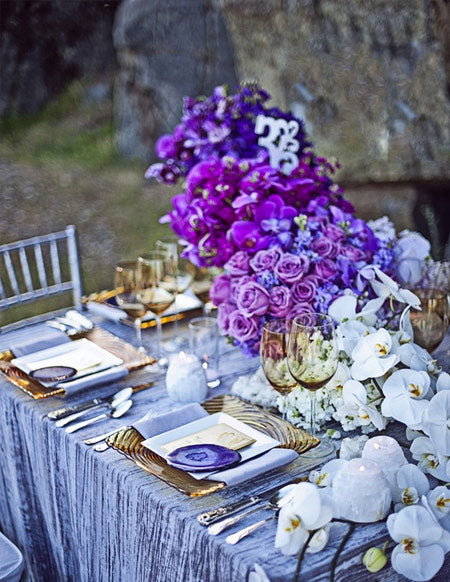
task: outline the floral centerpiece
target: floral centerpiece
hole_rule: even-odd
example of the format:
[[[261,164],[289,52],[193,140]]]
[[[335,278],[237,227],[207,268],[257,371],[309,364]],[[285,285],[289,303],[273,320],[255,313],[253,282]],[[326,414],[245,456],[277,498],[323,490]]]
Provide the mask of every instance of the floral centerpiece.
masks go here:
[[[223,333],[249,356],[258,354],[262,327],[270,319],[317,311],[326,313],[331,302],[349,287],[361,295],[372,293],[367,281],[357,275],[366,265],[375,265],[389,272],[394,259],[392,243],[395,233],[378,235],[367,223],[355,216],[353,206],[344,198],[341,188],[332,180],[336,165],[316,155],[305,137],[302,122],[291,115],[265,105],[270,96],[255,85],[241,87],[235,95],[228,96],[223,88],[217,88],[209,99],[185,99],[182,121],[172,135],[162,136],[157,143],[156,152],[165,161],[151,165],[145,174],[171,184],[185,176],[184,191],[173,198],[173,208],[161,221],[169,223],[185,245],[184,256],[199,267],[224,267],[225,273],[215,279],[210,293],[211,299],[218,307],[219,325]],[[263,114],[297,124],[297,166],[289,173],[273,167],[267,150],[259,145],[255,128],[258,117]]]

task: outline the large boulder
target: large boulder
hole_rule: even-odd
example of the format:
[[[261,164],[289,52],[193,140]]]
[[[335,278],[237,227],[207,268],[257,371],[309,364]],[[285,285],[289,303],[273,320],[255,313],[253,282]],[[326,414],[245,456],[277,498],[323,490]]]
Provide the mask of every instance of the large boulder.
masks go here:
[[[308,130],[319,152],[325,155],[338,157],[343,167],[339,180],[356,183],[401,181],[446,180],[450,179],[450,99],[447,74],[449,9],[443,0],[432,3],[419,0],[373,0],[367,3],[356,0],[307,0],[282,3],[278,0],[222,0],[221,5],[234,50],[239,78],[259,78],[266,89],[271,92],[277,105],[291,109],[306,120]]]
[[[37,112],[71,82],[75,79],[91,75],[96,76],[115,69],[117,65],[112,39],[112,29],[114,14],[120,0],[110,0],[106,2],[93,2],[89,0],[51,0],[0,0],[0,117],[10,114],[28,114]]]
[[[118,148],[122,155],[141,158],[147,161],[153,160],[155,139],[162,133],[172,131],[180,118],[183,96],[209,94],[216,85],[227,83],[233,88],[237,83],[234,68],[233,53],[221,15],[215,4],[202,0],[124,0],[117,13],[114,34],[114,41],[121,69],[116,85],[115,100],[115,116]]]

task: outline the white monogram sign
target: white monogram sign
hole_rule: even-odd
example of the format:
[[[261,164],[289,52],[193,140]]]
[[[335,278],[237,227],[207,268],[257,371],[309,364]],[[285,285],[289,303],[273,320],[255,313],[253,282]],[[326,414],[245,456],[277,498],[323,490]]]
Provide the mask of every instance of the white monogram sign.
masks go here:
[[[255,134],[263,136],[258,139],[258,144],[268,150],[270,158],[270,165],[288,175],[297,167],[299,161],[298,157],[295,153],[299,148],[299,141],[295,139],[299,129],[299,124],[296,120],[287,121],[284,119],[278,119],[262,115],[258,115],[256,119]],[[268,127],[268,135],[262,135],[266,130]]]

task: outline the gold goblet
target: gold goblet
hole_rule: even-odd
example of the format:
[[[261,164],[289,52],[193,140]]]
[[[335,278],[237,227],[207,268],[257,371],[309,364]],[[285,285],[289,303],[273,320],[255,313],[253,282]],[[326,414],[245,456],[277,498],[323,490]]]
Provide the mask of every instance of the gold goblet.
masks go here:
[[[411,309],[410,318],[414,334],[414,342],[431,353],[437,348],[444,338],[447,331],[449,319],[449,309],[446,290],[429,288],[423,288],[419,289],[415,289],[414,293],[420,298],[421,310]]]

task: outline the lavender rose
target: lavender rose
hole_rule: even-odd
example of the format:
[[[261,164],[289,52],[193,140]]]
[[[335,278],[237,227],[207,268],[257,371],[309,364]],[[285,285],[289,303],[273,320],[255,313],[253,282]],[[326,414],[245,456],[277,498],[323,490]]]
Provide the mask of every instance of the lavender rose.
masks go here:
[[[277,263],[282,253],[280,249],[276,248],[273,248],[268,250],[262,250],[258,251],[252,259],[250,259],[250,265],[256,273],[267,270],[272,270]]]
[[[288,315],[289,319],[293,319],[298,316],[306,314],[313,314],[315,311],[313,307],[308,303],[305,302],[295,303]]]
[[[256,338],[258,335],[258,331],[257,318],[253,317],[247,317],[237,310],[229,313],[229,320],[228,333],[233,337],[240,342],[244,342]]]
[[[230,298],[231,292],[231,280],[228,274],[221,274],[213,279],[209,294],[210,298],[214,305],[218,306],[220,304],[226,301]]]
[[[270,294],[270,305],[269,310],[271,314],[278,318],[286,316],[289,312],[291,308],[292,304],[291,292],[287,287],[283,286],[276,286],[271,289]]]
[[[263,315],[267,312],[269,304],[269,294],[265,288],[257,282],[249,281],[240,287],[237,298],[237,306],[246,316]]]
[[[290,253],[285,253],[280,259],[275,268],[275,273],[280,281],[288,284],[292,284],[300,280],[305,275],[309,268],[309,261],[307,257],[294,255]]]
[[[245,275],[249,273],[249,257],[245,251],[238,251],[231,257],[225,265],[225,269],[233,276],[240,276]]]
[[[330,239],[335,242],[340,242],[345,239],[345,233],[342,228],[334,224],[330,223],[325,226],[323,230],[323,234]]]
[[[313,241],[311,246],[312,250],[318,253],[321,257],[330,258],[335,258],[339,254],[340,250],[340,246],[339,244],[324,236],[322,236]]]
[[[294,284],[291,289],[292,298],[295,303],[304,302],[310,302],[315,297],[317,290],[317,286],[313,277],[308,276],[301,281]]]
[[[241,277],[231,277],[231,302],[236,304],[239,293],[241,286],[245,284],[254,280],[250,275],[246,275]]]
[[[362,250],[352,245],[346,245],[346,246],[342,248],[342,254],[346,257],[351,261],[354,262],[358,262],[364,260],[366,260],[366,253]]]
[[[229,328],[230,320],[230,315],[235,311],[237,311],[235,306],[229,303],[221,303],[218,307],[218,312],[217,316],[219,328],[220,328],[222,335],[226,335],[230,334]]]
[[[328,259],[323,259],[314,265],[314,274],[321,279],[324,280],[332,279],[335,275],[337,271],[337,266],[332,260]]]

